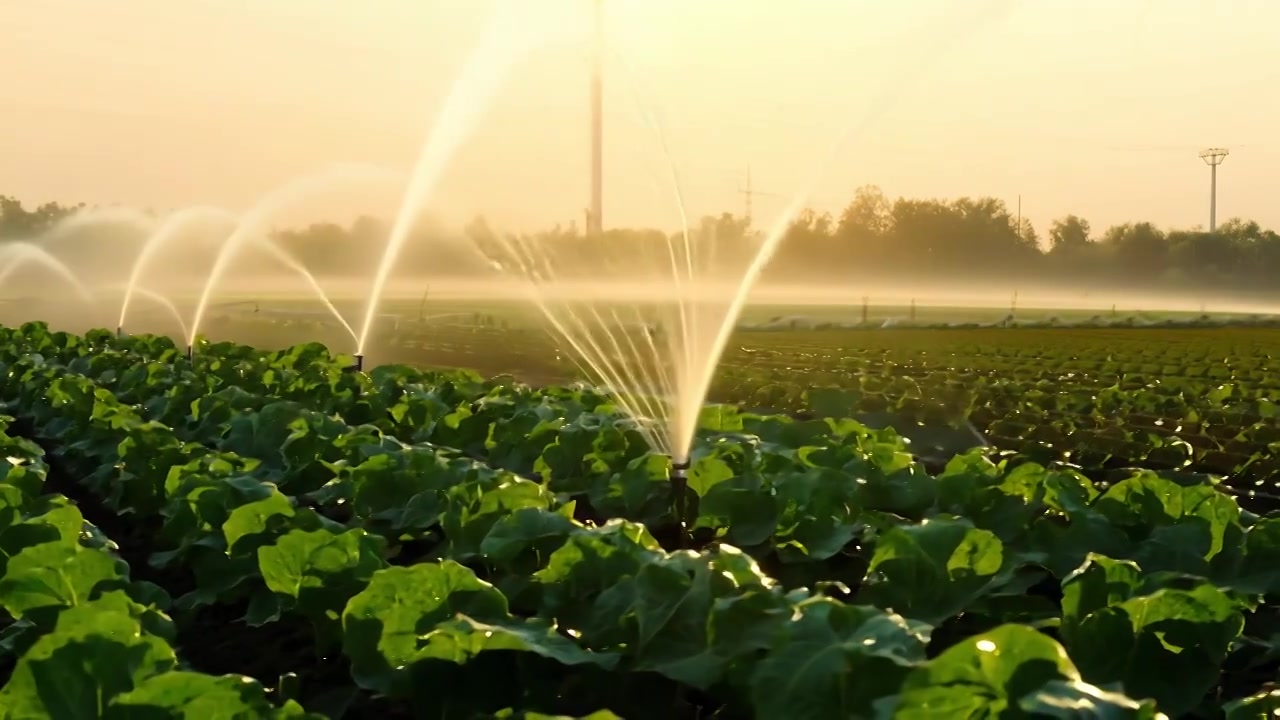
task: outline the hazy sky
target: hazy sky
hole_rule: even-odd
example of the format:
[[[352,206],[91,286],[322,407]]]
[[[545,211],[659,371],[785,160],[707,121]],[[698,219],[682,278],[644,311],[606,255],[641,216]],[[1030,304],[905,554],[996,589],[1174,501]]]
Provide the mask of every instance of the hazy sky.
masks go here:
[[[1280,146],[1275,129],[1280,112],[1280,1],[1260,0],[608,0],[613,52],[607,66],[606,224],[674,224],[676,218],[660,144],[637,114],[637,96],[663,127],[693,214],[742,209],[739,187],[750,164],[758,191],[756,221],[763,225],[830,160],[831,172],[815,187],[814,204],[836,211],[860,184],[878,184],[891,196],[995,195],[1022,207],[1043,234],[1050,219],[1071,211],[1088,217],[1096,227],[1135,218],[1182,226],[1207,223],[1208,171],[1195,154],[1206,145],[1232,148],[1219,179],[1219,219],[1241,214],[1280,227],[1280,204],[1275,197]],[[244,208],[283,181],[341,162],[375,163],[407,171],[491,14],[492,2],[463,0],[0,0],[0,193],[27,199],[133,204],[163,209],[199,202]],[[588,188],[587,96],[590,0],[519,0],[515,36],[537,43],[505,42],[517,65],[441,180],[444,197],[512,224],[581,221]],[[857,126],[843,147],[837,139]]]

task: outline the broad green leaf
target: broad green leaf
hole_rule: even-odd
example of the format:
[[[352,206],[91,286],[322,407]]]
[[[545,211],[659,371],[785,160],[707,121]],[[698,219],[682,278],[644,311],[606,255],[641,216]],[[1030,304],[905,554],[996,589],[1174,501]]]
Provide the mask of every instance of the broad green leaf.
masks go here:
[[[548,715],[541,712],[517,712],[509,709],[494,713],[494,720],[622,720],[621,716],[615,715],[607,710],[598,710],[589,715]]]
[[[506,599],[491,585],[478,579],[469,569],[452,561],[440,563],[388,568],[375,572],[367,587],[351,599],[342,615],[344,652],[352,662],[352,675],[361,686],[382,693],[391,693],[399,680],[407,679],[406,669],[424,656],[419,637],[460,613],[481,621],[504,620],[509,617]]]
[[[1280,593],[1280,518],[1265,518],[1253,525],[1246,533],[1244,555],[1239,576],[1230,584],[1241,591],[1260,594]]]
[[[84,522],[79,509],[63,496],[55,495],[1,509],[0,514],[9,516],[0,523],[7,526],[0,530],[0,577],[9,557],[15,556],[26,548],[53,542],[60,542],[70,545],[80,541],[82,533],[93,527]],[[101,551],[105,549],[105,542],[102,547],[93,549]]]
[[[582,641],[593,648],[627,648],[635,660],[635,669],[652,671],[703,690],[720,680],[728,664],[739,654],[766,648],[769,631],[784,617],[780,593],[773,604],[765,593],[773,586],[749,557],[726,545],[716,555],[681,552],[643,564],[633,576],[623,578],[599,595],[587,624],[582,629]],[[749,595],[762,603],[744,599]]]
[[[1060,644],[1035,630],[1021,625],[1003,625],[988,632],[962,640],[935,658],[912,670],[907,676],[898,698],[881,706],[890,709],[883,714],[893,718],[1007,717],[1015,715],[1020,701],[1056,679],[1076,683],[1082,679]]]
[[[0,532],[21,521],[24,507],[28,501],[22,490],[15,486],[6,484],[0,484]]]
[[[1225,715],[1225,720],[1257,720],[1261,718],[1275,717],[1280,711],[1280,690],[1265,690],[1251,696],[1226,703],[1223,707]]]
[[[1174,716],[1187,712],[1217,683],[1220,667],[1233,640],[1240,635],[1245,622],[1236,602],[1221,590],[1205,581],[1189,590],[1161,589],[1151,594],[1127,599],[1094,612],[1077,622],[1068,639],[1072,655],[1086,681],[1103,686],[1119,682],[1131,696],[1156,698],[1161,709]]]
[[[873,604],[931,624],[937,624],[962,611],[993,584],[1004,565],[1003,546],[992,532],[975,528],[965,520],[937,519],[910,526],[890,528],[878,537],[862,593]]]
[[[365,586],[374,573],[387,565],[381,556],[386,541],[356,528],[337,533],[322,529],[313,531],[294,530],[278,538],[275,543],[258,549],[258,563],[264,582],[271,591],[293,599],[299,611],[314,619],[329,618],[336,621],[349,599]]]
[[[513,476],[492,478],[487,482],[472,482],[450,488],[447,492],[447,511],[441,515],[441,526],[449,541],[449,556],[460,561],[467,560],[480,554],[483,541],[495,524],[515,512],[528,509],[549,509],[556,499],[539,484]]]
[[[778,499],[772,488],[766,485],[763,476],[753,472],[717,483],[704,494],[697,506],[699,514],[696,525],[725,531],[725,540],[741,547],[752,547],[767,542],[777,529],[781,510]]]
[[[26,548],[10,559],[0,582],[0,604],[17,618],[35,609],[53,607],[73,607],[88,602],[94,590],[109,583],[122,581],[122,564],[107,552],[87,549],[72,541],[60,540]]]
[[[1092,612],[1120,603],[1134,596],[1139,590],[1142,572],[1136,563],[1129,561],[1120,561],[1091,553],[1083,565],[1062,581],[1063,594],[1062,607],[1064,640],[1068,645],[1072,644],[1071,637],[1081,621]]]
[[[432,447],[413,447],[402,452],[378,454],[350,469],[346,481],[353,487],[352,508],[359,517],[386,524],[392,531],[424,530],[436,524],[444,507],[444,492],[449,488],[475,481],[469,473],[470,465],[452,462]]]
[[[612,669],[619,659],[616,654],[591,652],[581,648],[568,638],[558,634],[543,621],[535,620],[522,621],[514,619],[493,623],[481,622],[460,613],[453,619],[440,623],[422,636],[418,660],[435,659],[462,665],[480,653],[488,651],[511,651],[532,653],[565,665],[594,665],[606,669]]]
[[[990,530],[1007,543],[1025,534],[1033,520],[1048,508],[1051,488],[1064,494],[1062,478],[1057,478],[1052,487],[1050,481],[1055,475],[1036,463],[1025,463],[1006,473],[984,457],[979,456],[960,463],[955,459],[938,479],[938,506],[941,511],[967,517],[978,527]],[[1087,491],[1082,487],[1077,492],[1077,497],[1087,497]]]
[[[273,489],[267,498],[236,507],[231,512],[222,529],[228,552],[234,555],[246,551],[236,546],[243,540],[255,539],[259,542],[264,542],[266,538],[256,538],[261,535],[269,535],[271,527],[278,524],[295,513],[293,503],[288,497]]]
[[[1150,700],[1138,701],[1118,692],[1107,691],[1080,681],[1052,680],[1035,692],[1021,699],[1018,708],[1039,718],[1057,718],[1061,720],[1076,720],[1082,718],[1090,718],[1094,720],[1167,720],[1167,716],[1157,711],[1155,702]]]
[[[147,678],[131,690],[117,696],[110,701],[104,716],[107,720],[131,720],[136,717],[151,720],[237,720],[243,718],[261,718],[265,720],[288,720],[320,717],[309,716],[294,702],[280,708],[276,707],[269,701],[262,685],[251,678],[239,676],[213,676],[192,672],[175,670]]]
[[[564,543],[565,539],[574,533],[582,531],[583,527],[574,521],[571,516],[541,508],[520,508],[496,521],[480,545],[480,551],[486,560],[500,567],[508,567],[524,553],[530,550],[548,556]]]
[[[669,517],[672,509],[672,486],[670,482],[670,463],[667,457],[651,452],[626,462],[624,466],[616,472],[601,472],[588,479],[587,497],[593,508],[606,516],[653,524],[661,523]]]
[[[17,491],[22,498],[33,500],[41,494],[47,473],[46,469],[42,462],[33,463],[29,460],[23,464],[23,458],[11,455],[0,462],[0,490],[8,489]],[[21,504],[22,500],[18,499],[13,501],[15,505]],[[34,446],[31,451],[40,451],[40,447]]]
[[[783,560],[802,561],[826,560],[839,552],[855,538],[861,526],[862,495],[862,475],[832,468],[809,468],[802,471],[779,472],[771,478],[775,495],[773,499],[780,511],[774,539]]]
[[[849,606],[820,596],[797,606],[795,617],[781,628],[751,677],[751,695],[755,716],[763,720],[796,720],[870,716],[873,701],[894,694],[914,664],[924,661],[928,630],[897,615],[866,606]]]
[[[1224,577],[1234,576],[1242,553],[1244,540],[1239,508],[1231,498],[1206,484],[1185,486],[1151,473],[1144,473],[1114,485],[1096,501],[1094,508],[1120,527],[1129,528],[1139,543],[1132,558],[1148,572],[1170,571],[1194,574],[1208,577],[1216,573]]]
[[[1123,558],[1133,553],[1134,543],[1123,530],[1098,512],[1086,509],[1073,513],[1069,520],[1056,516],[1043,516],[1035,520],[1030,533],[1030,545],[1038,555],[1038,560],[1058,577],[1065,577],[1081,566],[1091,554]]]
[[[699,458],[692,464],[688,471],[688,484],[690,489],[700,497],[704,497],[717,485],[733,478],[735,474],[733,469],[723,460],[713,455],[708,455]]]
[[[661,549],[657,542],[643,525],[614,520],[593,531],[573,535],[551,555],[545,567],[533,575],[541,590],[544,612],[563,626],[578,631],[590,622],[596,598],[625,578],[634,575],[642,566],[660,556]]]
[[[25,720],[29,718],[76,719],[99,718],[105,704],[115,697],[136,687],[148,678],[173,669],[177,664],[172,649],[160,638],[145,633],[139,621],[126,612],[113,610],[120,599],[105,599],[68,609],[59,615],[55,630],[39,638],[18,662],[9,681],[0,692],[0,718],[7,720]]]
[[[743,428],[743,417],[738,407],[734,405],[716,404],[704,404],[700,411],[697,424],[699,428],[713,432],[740,432]]]

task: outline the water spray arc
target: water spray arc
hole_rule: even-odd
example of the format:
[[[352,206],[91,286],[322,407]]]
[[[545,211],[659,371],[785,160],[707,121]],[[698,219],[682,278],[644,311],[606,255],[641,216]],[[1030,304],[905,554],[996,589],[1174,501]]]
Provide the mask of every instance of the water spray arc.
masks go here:
[[[136,284],[122,284],[111,286],[113,290],[118,290],[125,294],[139,297],[151,301],[166,311],[178,326],[183,339],[189,334],[186,321],[181,312],[173,301],[166,296],[158,292]],[[116,337],[121,338],[125,337],[123,322],[116,327]]]
[[[257,242],[270,251],[279,260],[306,279],[310,288],[354,338],[356,334],[330,301],[313,276],[299,263],[280,248],[266,238],[267,222],[275,214],[282,211],[303,198],[331,187],[354,183],[384,182],[396,176],[379,168],[364,166],[337,166],[321,173],[301,178],[276,189],[241,219],[233,232],[222,244],[201,293],[187,339],[188,350],[190,355],[214,291],[234,260],[248,242]]]
[[[21,241],[12,241],[4,244],[0,249],[0,286],[25,264],[34,263],[45,267],[72,287],[81,301],[88,305],[93,305],[96,299],[94,295],[67,264],[37,244]]]
[[[237,221],[237,216],[229,211],[214,207],[196,206],[176,211],[167,216],[147,238],[132,265],[122,301],[117,326],[117,332],[122,334],[134,294],[140,291],[138,286],[155,255],[190,226],[203,222],[214,222],[234,226]],[[189,334],[183,321],[183,335],[185,339]]]
[[[796,216],[800,213],[812,192],[827,176],[849,142],[859,135],[888,109],[910,81],[939,59],[960,38],[954,18],[944,18],[940,27],[946,34],[943,41],[932,45],[933,53],[924,57],[921,65],[907,68],[905,77],[893,78],[883,86],[886,97],[876,99],[864,114],[848,125],[833,145],[809,183],[805,185],[774,223],[738,283],[736,291],[720,320],[718,330],[694,379],[693,392],[683,394],[685,406],[680,409],[682,415],[696,419],[698,410],[710,387],[714,372],[727,345],[735,324],[757,279],[769,263]],[[971,30],[995,19],[1002,19],[1012,12],[1014,5],[1010,0],[993,0],[979,5],[972,21],[977,24]],[[686,429],[689,447],[692,443],[693,429]]]
[[[520,24],[509,7],[496,10],[484,36],[472,52],[462,72],[456,79],[424,142],[407,185],[370,289],[356,344],[356,356],[364,354],[381,299],[392,270],[419,216],[457,150],[469,137],[478,118],[496,95],[523,49],[516,34]]]
[[[751,291],[814,189],[829,175],[848,143],[881,116],[906,87],[961,36],[955,26],[968,24],[970,32],[1010,8],[1008,0],[966,5],[963,12],[977,11],[971,18],[946,17],[936,28],[943,36],[930,46],[933,51],[883,84],[880,98],[872,98],[865,111],[846,125],[803,188],[792,196],[784,211],[763,233],[744,236],[759,241],[749,250],[739,241],[725,253],[716,252],[721,240],[718,224],[704,225],[694,238],[684,211],[678,170],[657,122],[640,100],[633,80],[630,89],[647,127],[658,139],[668,167],[670,184],[684,226],[681,232],[655,244],[655,252],[666,257],[654,266],[670,287],[663,291],[657,331],[638,334],[625,328],[654,323],[633,305],[629,319],[621,315],[629,310],[605,307],[602,299],[572,300],[573,272],[555,268],[556,252],[527,239],[486,234],[494,267],[524,282],[530,301],[537,306],[580,368],[603,385],[622,412],[636,423],[637,429],[654,451],[669,455],[674,511],[683,530],[687,531],[686,488],[699,416],[717,367]],[[612,261],[622,276],[637,277],[635,258],[620,259],[606,256],[605,265],[591,268],[596,275],[606,274]],[[729,278],[712,283],[716,262],[742,261]]]
[[[90,207],[77,210],[59,221],[41,237],[42,242],[55,242],[83,228],[104,225],[127,225],[149,232],[154,228],[155,218],[147,212],[126,206],[106,206],[104,207]]]
[[[669,456],[677,519],[685,523],[685,495],[698,420],[716,368],[753,287],[813,189],[836,163],[845,144],[884,112],[911,77],[898,77],[885,84],[887,97],[873,98],[864,117],[847,126],[808,183],[753,248],[735,247],[729,254],[746,265],[719,285],[709,282],[708,267],[716,260],[719,225],[705,225],[695,237],[690,228],[679,173],[659,124],[635,96],[640,114],[659,142],[669,173],[670,186],[683,228],[652,246],[659,278],[671,285],[656,309],[606,307],[598,297],[575,301],[559,294],[573,278],[555,267],[547,250],[511,239],[500,243],[507,260],[500,268],[511,268],[529,283],[530,296],[562,339],[573,349],[575,361],[599,378],[652,449]],[[386,178],[386,172],[343,168],[298,180],[274,191],[241,219],[215,208],[193,208],[170,215],[152,232],[132,268],[116,331],[122,335],[133,295],[148,295],[138,284],[155,253],[190,224],[206,218],[235,225],[221,245],[201,291],[191,322],[183,327],[188,361],[193,360],[196,342],[215,290],[246,245],[256,243],[302,277],[354,340],[354,362],[345,371],[363,372],[367,343],[391,273],[420,213],[442,180],[443,173],[531,39],[513,13],[499,12],[453,87],[424,144],[402,193],[400,205],[372,282],[358,331],[343,318],[308,269],[266,237],[269,219],[303,197],[336,184]],[[591,114],[591,208],[587,234],[596,239],[603,233],[603,56],[605,52],[603,0],[594,0],[595,50],[589,83]],[[20,260],[36,260],[67,274],[87,298],[91,298],[69,269],[54,257],[30,252],[0,268],[2,281]],[[942,42],[931,44],[935,56],[958,34],[952,21]],[[750,219],[752,191],[748,175],[746,216]],[[607,260],[623,266],[632,260],[611,255]],[[651,286],[646,286],[645,302],[653,301]],[[907,67],[906,76],[924,68]]]

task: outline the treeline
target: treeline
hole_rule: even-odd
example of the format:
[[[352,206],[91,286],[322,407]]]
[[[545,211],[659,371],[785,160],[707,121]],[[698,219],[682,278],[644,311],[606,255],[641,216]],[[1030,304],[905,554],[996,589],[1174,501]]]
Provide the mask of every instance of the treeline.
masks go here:
[[[876,186],[859,187],[852,201],[837,215],[805,211],[791,224],[767,272],[775,279],[831,279],[873,277],[932,278],[975,281],[987,275],[1019,273],[1030,281],[1055,281],[1064,285],[1121,285],[1132,288],[1193,286],[1200,289],[1280,291],[1280,234],[1250,221],[1230,218],[1212,233],[1199,229],[1163,229],[1150,222],[1129,222],[1099,230],[1073,214],[1054,221],[1042,233],[1025,218],[1020,222],[1002,200],[991,198],[930,199],[888,198]],[[316,273],[354,273],[373,267],[385,243],[388,224],[364,216],[350,224],[324,223],[275,232],[275,240]],[[657,230],[612,229],[601,239],[587,238],[574,224],[524,238],[561,271],[587,273],[603,264],[626,265],[647,258],[665,262],[667,235]],[[504,254],[497,230],[479,218],[464,229],[421,221],[401,260],[404,267],[443,272],[486,267],[488,259]],[[742,217],[726,214],[702,218],[691,231],[695,251],[742,258],[762,237],[761,229],[751,227]],[[82,207],[50,203],[26,210],[15,198],[0,196],[0,239],[36,239]]]
[[[27,210],[17,198],[0,195],[0,240],[32,240],[46,234],[59,223],[84,207],[83,205],[67,206],[54,202],[46,203]]]
[[[860,187],[851,203],[837,217],[806,211],[791,226],[774,265],[779,272],[801,272],[821,266],[841,268],[841,272],[905,275],[946,275],[990,272],[1023,273],[1073,284],[1083,283],[1169,286],[1194,285],[1202,288],[1280,290],[1280,234],[1248,220],[1229,219],[1210,233],[1202,229],[1163,229],[1150,222],[1130,222],[1097,230],[1084,218],[1070,214],[1051,223],[1042,236],[1026,217],[1020,223],[1003,201],[991,198],[945,200],[889,199],[877,187]]]

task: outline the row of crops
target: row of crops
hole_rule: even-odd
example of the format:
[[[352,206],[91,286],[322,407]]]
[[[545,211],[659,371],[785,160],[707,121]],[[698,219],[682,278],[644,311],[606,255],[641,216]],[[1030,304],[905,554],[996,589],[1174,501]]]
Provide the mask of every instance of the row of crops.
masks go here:
[[[197,713],[209,718],[226,709],[265,718],[293,718],[306,716],[295,702],[272,707],[262,686],[248,678],[216,677],[184,669],[174,650],[175,627],[165,612],[164,591],[148,582],[132,580],[129,567],[112,552],[113,544],[62,494],[44,492],[48,471],[40,446],[11,434],[12,417],[0,419],[0,447],[8,459],[0,489],[0,542],[5,556],[0,588],[4,606],[14,621],[4,630],[3,649],[8,654],[21,656],[0,693],[0,712],[6,718],[91,717],[83,712],[96,710],[100,716],[115,718],[135,717],[148,710]]]
[[[756,333],[724,365],[714,392],[717,397],[782,412],[844,408],[871,424],[920,422],[919,436],[928,441],[930,430],[970,421],[996,446],[1043,463],[1069,462],[1097,479],[1134,466],[1230,476],[1232,486],[1260,507],[1280,509],[1280,378],[1273,370],[1280,350],[1280,330],[1252,328],[1115,330],[1097,329]],[[815,404],[813,386],[837,387]]]
[[[190,362],[166,338],[64,334],[32,324],[0,331],[0,399],[11,417],[0,440],[11,462],[0,484],[0,604],[9,618],[0,631],[0,718],[174,717],[423,717],[825,718],[836,717],[1253,718],[1279,710],[1280,614],[1267,597],[1280,590],[1280,521],[1246,511],[1207,474],[1137,470],[1102,484],[1070,467],[982,450],[965,451],[931,474],[897,433],[834,416],[803,420],[715,406],[706,409],[687,486],[674,495],[667,458],[654,454],[602,394],[579,387],[530,388],[507,380],[386,366],[358,374],[314,344],[269,353],[231,344],[203,345]]]

